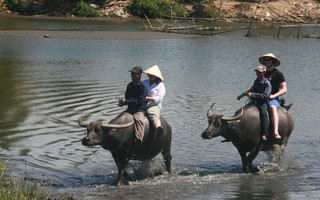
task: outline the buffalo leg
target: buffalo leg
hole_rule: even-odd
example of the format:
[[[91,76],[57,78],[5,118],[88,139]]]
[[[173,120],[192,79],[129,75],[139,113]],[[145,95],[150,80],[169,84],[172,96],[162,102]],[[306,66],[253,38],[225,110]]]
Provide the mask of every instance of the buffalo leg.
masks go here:
[[[170,153],[171,152],[163,151],[162,153],[163,157],[166,167],[166,168],[169,174],[170,172],[170,175],[172,171],[171,167],[171,163],[172,157]]]
[[[170,173],[171,175],[172,168],[171,170],[171,165],[172,157],[170,151],[170,145],[165,145],[165,146],[162,152],[161,152],[163,156],[164,161],[166,166],[166,168],[169,174]]]
[[[261,151],[262,147],[263,146],[261,142],[260,143],[256,148],[255,148],[251,151],[247,157],[248,165],[250,171],[254,173],[259,172],[259,169],[255,166],[252,164],[253,160],[257,157],[258,153]]]
[[[239,150],[239,153],[241,157],[241,158],[243,169],[242,168],[243,173],[247,173],[248,172],[248,168],[247,163],[248,163],[246,153],[244,152],[240,152]]]
[[[125,166],[127,165],[129,160],[125,158],[119,159],[120,158],[115,158],[115,160],[118,170],[118,174],[117,179],[115,185],[116,183],[116,186],[120,187],[122,185],[124,177]]]

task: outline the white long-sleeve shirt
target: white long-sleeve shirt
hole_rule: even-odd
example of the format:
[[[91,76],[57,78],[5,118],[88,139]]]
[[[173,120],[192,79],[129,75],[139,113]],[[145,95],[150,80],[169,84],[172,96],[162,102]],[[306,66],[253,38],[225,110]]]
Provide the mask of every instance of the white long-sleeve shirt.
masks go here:
[[[163,82],[155,83],[151,85],[150,86],[150,81],[151,80],[147,79],[143,81],[143,84],[146,86],[147,90],[147,96],[150,96],[154,98],[154,101],[148,101],[147,104],[147,108],[149,108],[153,106],[159,106],[161,110],[162,108],[162,103],[163,97],[164,97],[166,92],[165,87]]]

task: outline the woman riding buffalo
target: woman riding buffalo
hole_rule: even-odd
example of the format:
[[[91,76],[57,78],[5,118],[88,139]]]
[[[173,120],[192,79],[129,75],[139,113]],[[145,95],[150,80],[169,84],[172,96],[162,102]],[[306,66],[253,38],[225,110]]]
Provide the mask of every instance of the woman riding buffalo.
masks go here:
[[[160,70],[158,66],[156,65],[155,65],[144,71],[148,76],[149,79],[144,80],[143,83],[146,87],[147,89],[147,93],[148,93],[146,98],[147,102],[147,115],[149,119],[153,122],[153,126],[155,129],[157,134],[159,134],[163,133],[163,129],[161,125],[160,116],[161,111],[162,107],[162,103],[163,97],[164,97],[166,92],[165,87],[163,81],[164,79]]]

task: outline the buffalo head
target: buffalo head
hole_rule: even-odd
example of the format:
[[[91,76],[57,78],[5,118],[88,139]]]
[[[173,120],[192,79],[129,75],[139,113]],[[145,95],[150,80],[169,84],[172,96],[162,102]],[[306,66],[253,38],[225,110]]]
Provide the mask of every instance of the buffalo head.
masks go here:
[[[85,127],[87,128],[87,132],[85,137],[82,139],[82,143],[84,146],[88,146],[101,145],[103,141],[103,140],[104,131],[107,131],[113,129],[117,129],[126,128],[133,124],[133,121],[123,124],[112,124],[106,123],[102,121],[96,121],[88,123],[89,122],[83,121],[84,116],[80,116],[78,120],[78,124],[83,127]]]
[[[215,137],[221,136],[225,137],[226,133],[226,129],[230,124],[230,122],[235,122],[241,117],[243,113],[243,109],[240,110],[242,111],[238,113],[234,116],[230,117],[226,117],[222,115],[213,114],[212,111],[212,109],[215,103],[208,109],[207,114],[208,122],[209,124],[205,131],[202,133],[201,137],[204,139],[211,139]]]

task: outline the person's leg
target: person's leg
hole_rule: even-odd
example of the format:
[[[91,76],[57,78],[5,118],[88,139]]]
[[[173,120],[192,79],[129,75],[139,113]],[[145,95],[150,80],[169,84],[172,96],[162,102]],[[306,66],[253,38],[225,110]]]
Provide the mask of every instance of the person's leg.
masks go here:
[[[258,106],[259,111],[259,115],[261,123],[261,128],[262,140],[267,140],[266,136],[268,136],[269,119],[267,112],[268,106],[267,104],[262,104],[264,105]]]
[[[281,137],[279,133],[278,132],[279,120],[277,108],[280,106],[280,102],[276,99],[274,99],[269,102],[269,109],[271,116],[273,127],[273,132],[276,139],[281,139]]]
[[[134,113],[135,129],[136,138],[141,141],[143,141],[144,133],[144,126],[143,122],[142,122],[145,116],[143,112],[138,112]]]
[[[279,119],[277,110],[276,106],[272,105],[270,105],[269,110],[272,112],[270,112],[272,117],[273,127],[273,132],[275,136],[276,139],[281,139],[281,137],[278,132]]]
[[[157,133],[160,134],[163,132],[163,127],[162,129],[160,118],[160,114],[161,110],[159,106],[153,106],[148,109],[148,116],[153,123],[153,126]]]

